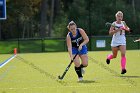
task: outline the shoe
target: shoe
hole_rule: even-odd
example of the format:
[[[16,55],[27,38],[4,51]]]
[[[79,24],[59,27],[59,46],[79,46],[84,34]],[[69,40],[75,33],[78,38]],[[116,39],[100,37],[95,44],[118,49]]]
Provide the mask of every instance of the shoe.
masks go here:
[[[126,69],[122,69],[122,70],[121,74],[125,74],[127,72]]]
[[[106,63],[109,64],[110,64],[110,60],[108,59],[106,59]]]
[[[83,77],[79,77],[78,79],[79,83],[81,81],[83,81]]]
[[[81,73],[84,74],[85,74],[85,72],[84,68],[81,68]]]

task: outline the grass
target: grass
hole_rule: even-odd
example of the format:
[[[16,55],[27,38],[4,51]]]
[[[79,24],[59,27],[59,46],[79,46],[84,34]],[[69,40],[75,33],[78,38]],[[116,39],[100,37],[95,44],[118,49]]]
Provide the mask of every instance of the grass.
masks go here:
[[[140,56],[140,51],[136,50],[132,50],[134,51],[127,51],[127,71],[128,71],[125,75],[121,75],[120,72],[121,72],[120,67],[120,53],[118,53],[118,57],[117,58],[112,60],[110,65],[107,65],[105,62],[106,55],[110,53],[112,51],[104,51],[90,52],[88,53],[89,57],[89,66],[85,69],[86,71],[83,82],[79,82],[77,81],[77,77],[74,70],[74,65],[72,65],[68,72],[62,81],[58,80],[57,76],[62,74],[69,63],[70,62],[69,57],[67,52],[47,53],[30,53],[20,54],[10,62],[2,68],[0,70],[0,93],[139,93],[140,91],[140,64],[139,60]],[[0,63],[1,63],[7,58],[11,56],[8,54],[4,54],[0,55]]]

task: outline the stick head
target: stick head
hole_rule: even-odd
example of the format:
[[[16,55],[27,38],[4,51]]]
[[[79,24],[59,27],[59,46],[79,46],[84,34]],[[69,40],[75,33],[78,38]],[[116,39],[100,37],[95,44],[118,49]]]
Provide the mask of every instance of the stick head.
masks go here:
[[[117,26],[116,26],[109,22],[107,22],[104,24],[108,27],[112,26],[117,28],[121,28]]]
[[[107,22],[105,24],[107,27],[112,25],[110,24],[112,23]]]
[[[58,79],[62,80],[63,79],[59,74]]]
[[[138,42],[135,40],[133,40],[133,42]]]

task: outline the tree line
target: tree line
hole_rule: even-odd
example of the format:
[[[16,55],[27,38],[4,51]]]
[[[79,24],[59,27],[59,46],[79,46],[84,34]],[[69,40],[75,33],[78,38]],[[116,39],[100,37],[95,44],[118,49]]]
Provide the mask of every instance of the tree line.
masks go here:
[[[108,35],[108,29],[105,25],[106,22],[113,22],[115,19],[115,13],[120,10],[124,13],[124,19],[130,28],[133,29],[133,34],[138,35],[136,34],[140,34],[140,0],[17,0],[13,2],[12,0],[8,0],[6,1],[7,7],[7,19],[5,20],[0,20],[0,40],[4,39],[23,38],[35,38],[56,37],[65,37],[68,31],[66,27],[68,23],[68,22],[72,20],[76,22],[77,26],[82,28],[86,31],[89,36],[102,35]]]

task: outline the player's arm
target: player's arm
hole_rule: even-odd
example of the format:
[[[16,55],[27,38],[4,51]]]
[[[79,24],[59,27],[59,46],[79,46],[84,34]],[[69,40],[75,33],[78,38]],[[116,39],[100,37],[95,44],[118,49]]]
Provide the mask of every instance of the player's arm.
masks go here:
[[[123,23],[125,27],[123,28],[122,29],[122,30],[129,31],[130,31],[130,29],[126,24],[124,20]]]
[[[81,34],[84,40],[80,45],[79,48],[79,50],[81,50],[83,45],[86,45],[89,41],[89,39],[87,35],[83,29],[78,29],[80,30],[80,34]]]
[[[109,30],[109,35],[112,35],[118,32],[118,31],[122,31],[121,30],[120,28],[116,29],[115,28],[113,25],[115,25],[113,22],[112,25]]]
[[[68,33],[66,39],[68,51],[70,56],[71,60],[73,59],[72,52],[72,48],[71,39]]]
[[[121,30],[119,29],[115,30],[115,27],[111,26],[109,30],[109,35],[112,35],[118,32],[119,31]]]
[[[136,40],[133,41],[136,42],[140,42],[140,38]]]

